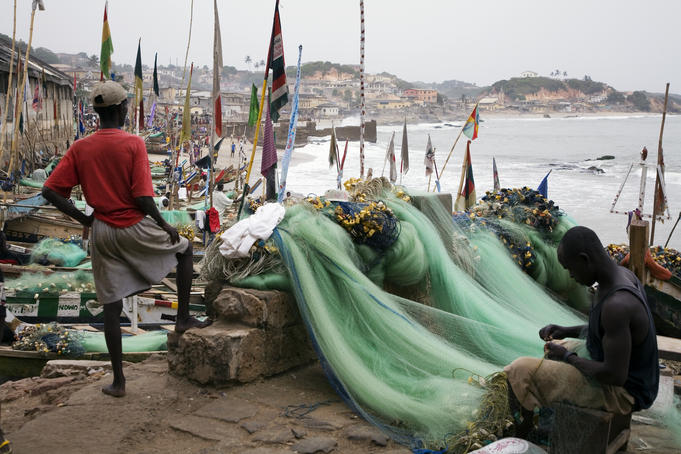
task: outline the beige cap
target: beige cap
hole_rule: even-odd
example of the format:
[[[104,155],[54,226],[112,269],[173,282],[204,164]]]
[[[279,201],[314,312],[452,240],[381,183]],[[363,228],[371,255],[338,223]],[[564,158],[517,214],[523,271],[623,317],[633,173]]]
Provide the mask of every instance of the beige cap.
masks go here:
[[[92,103],[94,107],[107,107],[120,104],[127,99],[127,92],[119,83],[109,80],[97,83],[91,94]]]

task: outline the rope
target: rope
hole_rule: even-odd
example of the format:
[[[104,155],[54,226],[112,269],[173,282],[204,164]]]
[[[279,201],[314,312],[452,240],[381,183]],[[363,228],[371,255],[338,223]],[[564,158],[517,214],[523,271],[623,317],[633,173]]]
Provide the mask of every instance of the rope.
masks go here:
[[[190,18],[190,25],[189,34],[186,52],[183,70],[183,81],[186,75],[186,66],[188,59],[188,55],[191,39],[192,28],[193,20],[193,12],[194,0],[191,1]]]
[[[310,413],[314,411],[319,407],[329,405],[333,403],[337,403],[341,401],[334,399],[329,399],[331,400],[322,401],[309,405],[304,404],[296,405],[290,405],[286,406],[282,415],[286,417],[292,418],[301,419],[305,417]]]

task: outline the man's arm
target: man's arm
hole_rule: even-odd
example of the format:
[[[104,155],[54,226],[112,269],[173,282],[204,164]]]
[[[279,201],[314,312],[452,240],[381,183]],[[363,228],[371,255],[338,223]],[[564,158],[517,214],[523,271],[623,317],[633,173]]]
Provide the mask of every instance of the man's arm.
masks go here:
[[[179,235],[176,229],[166,222],[161,215],[152,197],[148,196],[143,196],[141,197],[136,197],[135,201],[137,205],[145,214],[150,216],[159,226],[169,234],[172,244],[179,242]]]
[[[552,343],[546,345],[548,359],[563,360],[574,366],[586,375],[592,377],[602,384],[622,386],[627,378],[632,346],[631,323],[632,314],[636,304],[640,304],[635,297],[627,292],[618,292],[605,303],[601,315],[601,324],[604,332],[602,342],[605,359],[601,362],[579,357],[575,354],[571,354],[562,346]]]
[[[56,207],[58,210],[74,219],[78,222],[85,226],[90,226],[94,219],[94,215],[86,216],[83,212],[79,210],[68,200],[53,190],[46,186],[43,186],[42,191],[42,196]]]
[[[577,338],[582,337],[582,333],[585,332],[587,325],[580,325],[568,327],[564,327],[559,325],[547,325],[539,331],[539,335],[541,339],[546,341],[563,339],[568,337],[573,338]]]

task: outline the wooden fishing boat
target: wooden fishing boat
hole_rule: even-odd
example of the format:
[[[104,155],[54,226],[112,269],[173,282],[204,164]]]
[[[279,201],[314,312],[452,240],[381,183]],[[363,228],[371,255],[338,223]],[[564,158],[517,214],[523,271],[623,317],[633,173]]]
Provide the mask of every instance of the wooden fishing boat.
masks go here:
[[[681,278],[674,276],[666,282],[655,278],[649,274],[645,287],[646,294],[655,320],[656,329],[658,334],[671,337],[681,338]]]

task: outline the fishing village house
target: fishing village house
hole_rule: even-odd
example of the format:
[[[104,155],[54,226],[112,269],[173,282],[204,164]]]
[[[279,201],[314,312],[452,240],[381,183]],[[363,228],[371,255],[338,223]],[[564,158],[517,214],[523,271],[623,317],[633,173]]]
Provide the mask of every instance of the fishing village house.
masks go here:
[[[533,71],[528,71],[530,70],[521,72],[520,76],[523,78],[534,78],[539,77],[539,74]]]
[[[71,137],[73,130],[73,75],[66,74],[54,67],[30,55],[28,66],[28,82],[27,95],[23,108],[24,127],[26,131],[39,131],[43,142],[62,140]],[[7,93],[11,54],[11,42],[0,39],[0,109],[4,109]],[[6,131],[5,143],[10,143],[14,128],[13,122],[16,105],[16,87],[20,82],[21,74],[17,78],[16,69],[18,55],[15,48],[13,84],[13,88],[9,94],[9,107],[7,112],[2,111],[2,121],[7,124]],[[36,86],[39,92],[40,106],[37,110],[33,108],[33,102]],[[3,162],[8,157],[4,155]]]
[[[437,103],[437,91],[432,89],[407,89],[403,91],[403,96],[412,99],[416,103],[424,105]]]
[[[318,117],[323,118],[334,118],[339,116],[339,107],[334,104],[326,103],[328,104],[323,104],[319,106],[317,111]]]
[[[222,112],[223,120],[238,121],[247,121],[250,107],[250,94],[245,93],[225,92],[221,92],[222,108]]]
[[[488,96],[481,98],[478,102],[479,105],[482,111],[494,111],[504,107],[499,102],[499,98],[495,96]]]

